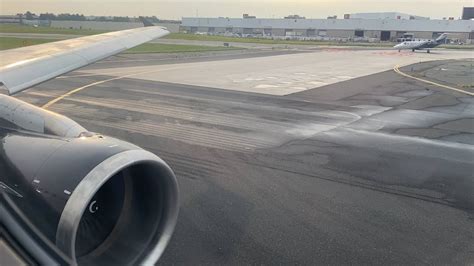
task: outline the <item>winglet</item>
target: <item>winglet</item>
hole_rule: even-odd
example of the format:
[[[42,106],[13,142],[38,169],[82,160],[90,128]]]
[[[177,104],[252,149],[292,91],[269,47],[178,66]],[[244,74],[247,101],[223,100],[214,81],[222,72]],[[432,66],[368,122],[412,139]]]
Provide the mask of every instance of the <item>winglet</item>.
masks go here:
[[[148,27],[155,26],[155,25],[144,17],[140,16],[139,18],[144,25],[144,27]]]

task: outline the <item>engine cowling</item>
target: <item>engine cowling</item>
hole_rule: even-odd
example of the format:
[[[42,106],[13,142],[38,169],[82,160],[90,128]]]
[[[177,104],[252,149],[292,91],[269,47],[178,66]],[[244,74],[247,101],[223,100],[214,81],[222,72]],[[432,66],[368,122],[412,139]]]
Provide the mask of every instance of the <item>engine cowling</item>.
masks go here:
[[[10,198],[29,221],[76,264],[150,264],[156,262],[164,250],[171,237],[178,216],[178,186],[175,176],[169,166],[157,156],[134,145],[113,138],[97,135],[75,138],[55,137],[29,133],[20,133],[12,131],[2,136],[0,155],[2,159],[2,181],[8,188]]]

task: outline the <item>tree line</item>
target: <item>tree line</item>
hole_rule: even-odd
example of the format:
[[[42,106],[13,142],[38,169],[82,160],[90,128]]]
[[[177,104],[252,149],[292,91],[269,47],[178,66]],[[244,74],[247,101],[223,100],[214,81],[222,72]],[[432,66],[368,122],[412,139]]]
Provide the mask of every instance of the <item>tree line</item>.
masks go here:
[[[56,20],[79,21],[102,21],[125,22],[132,22],[139,20],[136,18],[131,18],[127,16],[114,16],[110,17],[102,16],[87,17],[82,14],[75,14],[63,13],[59,14],[49,13],[42,13],[38,15],[29,11],[24,14],[19,14],[24,18],[28,20],[37,20],[35,19],[44,20]],[[155,15],[150,17],[143,17],[151,22],[159,22],[159,20]]]

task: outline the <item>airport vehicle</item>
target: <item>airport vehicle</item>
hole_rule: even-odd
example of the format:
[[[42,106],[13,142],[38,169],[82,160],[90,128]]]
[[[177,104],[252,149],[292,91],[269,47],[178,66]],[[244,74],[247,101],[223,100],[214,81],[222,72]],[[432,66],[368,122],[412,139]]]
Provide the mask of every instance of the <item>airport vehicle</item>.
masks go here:
[[[428,54],[429,52],[430,54],[430,49],[438,46],[443,43],[446,39],[448,34],[444,33],[434,40],[421,40],[415,41],[417,40],[411,41],[406,41],[401,43],[394,46],[394,48],[399,50],[399,52],[404,49],[410,49],[414,52],[416,51],[414,50],[419,50],[426,49]]]
[[[0,211],[1,229],[2,263],[16,262],[29,265],[71,265],[80,264],[95,265],[154,264],[163,252],[173,232],[178,213],[178,186],[174,173],[166,163],[154,154],[129,143],[89,131],[71,119],[19,100],[11,96],[40,83],[143,43],[167,35],[169,31],[159,26],[134,29],[84,37],[0,52],[0,86],[10,95],[0,94],[0,182],[1,200]]]
[[[414,35],[414,33],[405,33],[399,38],[397,38],[397,42],[402,43],[400,42],[411,41],[415,40]]]

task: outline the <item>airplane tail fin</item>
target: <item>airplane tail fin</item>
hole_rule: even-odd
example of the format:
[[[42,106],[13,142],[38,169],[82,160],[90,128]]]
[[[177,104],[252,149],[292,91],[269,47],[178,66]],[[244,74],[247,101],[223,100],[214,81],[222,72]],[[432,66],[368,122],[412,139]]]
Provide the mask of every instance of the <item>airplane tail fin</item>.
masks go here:
[[[435,41],[439,43],[444,41],[447,37],[447,33],[444,33],[440,35]]]
[[[154,24],[144,17],[142,17],[140,16],[139,18],[144,25],[144,27],[147,27],[154,26]]]

